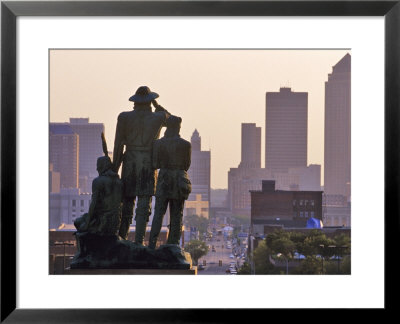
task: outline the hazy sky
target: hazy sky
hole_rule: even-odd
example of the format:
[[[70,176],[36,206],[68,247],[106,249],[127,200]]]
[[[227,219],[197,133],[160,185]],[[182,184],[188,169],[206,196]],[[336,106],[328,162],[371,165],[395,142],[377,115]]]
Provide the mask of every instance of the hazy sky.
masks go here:
[[[241,153],[241,123],[255,123],[262,128],[262,156],[261,165],[264,166],[265,142],[265,92],[277,92],[281,86],[291,87],[293,91],[308,92],[308,164],[321,164],[323,171],[324,147],[324,85],[333,66],[349,51],[343,50],[50,50],[50,122],[68,122],[70,117],[88,117],[90,122],[104,123],[106,139],[109,151],[113,149],[115,131],[117,117],[120,112],[132,110],[133,104],[127,100],[139,86],[146,85],[159,94],[158,102],[173,114],[182,117],[181,136],[189,141],[195,128],[199,131],[202,142],[202,150],[211,150],[211,188],[227,188],[227,173],[229,168],[239,166]]]

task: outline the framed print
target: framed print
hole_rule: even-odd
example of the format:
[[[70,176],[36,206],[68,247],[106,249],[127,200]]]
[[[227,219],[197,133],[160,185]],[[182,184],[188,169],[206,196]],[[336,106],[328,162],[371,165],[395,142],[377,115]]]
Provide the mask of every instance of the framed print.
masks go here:
[[[400,5],[397,1],[128,1],[121,2],[103,1],[3,1],[1,8],[1,153],[2,164],[1,183],[1,320],[7,322],[83,322],[210,321],[226,321],[243,311],[258,312],[270,309],[325,308],[361,308],[392,309],[394,302],[389,296],[397,281],[392,269],[391,242],[398,232],[399,97]],[[167,110],[176,111],[183,116],[182,137],[188,140],[201,118],[209,120],[201,126],[208,130],[221,126],[221,131],[203,139],[217,162],[219,153],[225,152],[232,169],[239,163],[228,157],[229,147],[218,147],[216,137],[236,138],[231,124],[249,123],[256,118],[252,109],[246,107],[248,89],[261,87],[261,121],[265,110],[265,93],[290,88],[304,90],[319,59],[301,61],[302,52],[341,52],[331,67],[351,53],[351,191],[351,237],[352,245],[351,274],[344,276],[141,276],[49,276],[48,226],[49,200],[49,123],[67,121],[68,117],[97,119],[95,112],[107,114],[106,137],[108,143],[113,142],[117,113],[127,109],[124,100],[117,102],[112,92],[134,94],[141,82],[128,74],[160,74],[160,81],[153,81],[160,90],[167,82],[173,90],[160,92],[160,105],[165,100]],[[279,57],[298,50],[303,80],[287,80],[285,72],[291,68],[268,56],[269,63],[258,63],[255,53],[266,55],[272,51]],[[223,108],[235,86],[235,79],[244,92],[225,112]],[[83,116],[72,112],[70,97],[80,95]],[[196,62],[195,54],[210,64],[201,70]],[[313,135],[309,142],[324,142],[321,135]],[[269,86],[268,73],[281,85]],[[329,87],[327,72],[320,88]],[[223,62],[229,69],[218,69],[218,62]],[[63,81],[68,78],[75,81],[69,86]],[[239,71],[247,66],[251,74]],[[249,82],[238,79],[240,72]],[[208,105],[215,106],[208,116]],[[369,283],[368,291],[364,291],[365,281]],[[184,129],[186,120],[191,130]],[[192,94],[188,98],[178,93]],[[325,104],[322,98],[316,106]],[[222,87],[213,85],[216,80]]]

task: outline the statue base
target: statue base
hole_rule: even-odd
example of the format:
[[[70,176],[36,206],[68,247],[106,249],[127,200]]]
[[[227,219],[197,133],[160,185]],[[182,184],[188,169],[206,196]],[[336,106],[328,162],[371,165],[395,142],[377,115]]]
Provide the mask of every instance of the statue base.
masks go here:
[[[71,269],[130,269],[164,269],[187,270],[192,269],[192,261],[189,253],[185,252],[177,245],[165,244],[154,250],[127,240],[123,240],[117,235],[103,235],[79,231],[75,233],[78,246],[78,251],[69,265]]]

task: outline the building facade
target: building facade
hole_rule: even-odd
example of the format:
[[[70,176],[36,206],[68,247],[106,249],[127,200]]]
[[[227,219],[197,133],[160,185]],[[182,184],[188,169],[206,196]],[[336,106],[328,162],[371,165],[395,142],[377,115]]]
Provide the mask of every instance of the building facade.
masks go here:
[[[274,173],[277,172],[285,173],[290,168],[307,166],[307,138],[308,116],[308,92],[294,92],[289,88],[280,88],[280,92],[266,92],[266,119],[265,142],[265,167]]]
[[[256,123],[242,123],[241,128],[242,126],[241,133],[241,158],[240,167],[253,168],[261,168],[261,127],[256,127]]]
[[[93,179],[98,176],[97,169],[96,171],[97,158],[104,155],[102,147],[101,137],[101,133],[104,132],[104,124],[100,123],[89,123],[89,118],[70,118],[69,125],[74,132],[79,135],[79,176],[81,185],[79,186],[82,192],[92,193],[91,187]]]
[[[67,125],[50,123],[49,132],[49,165],[53,165],[51,172],[56,172],[60,174],[60,188],[78,188],[79,182],[79,136]]]
[[[61,188],[58,193],[50,193],[49,202],[49,226],[51,230],[57,228],[63,224],[73,224],[75,219],[88,212],[91,199],[91,195],[87,193],[81,193],[79,188]]]
[[[185,202],[185,206],[183,212],[183,217],[194,215],[196,215],[202,217],[209,218],[209,201],[203,201],[201,198],[201,194],[197,194],[196,196],[196,200],[186,200]]]
[[[191,156],[191,165],[188,171],[189,178],[192,184],[192,191],[188,199],[190,201],[196,201],[196,195],[201,194],[201,200],[210,202],[210,196],[211,164],[211,151],[201,151],[201,138],[197,130],[195,130],[192,135],[191,140],[192,149]]]
[[[250,190],[254,191],[261,190],[262,186],[262,180],[272,179],[272,175],[269,170],[262,168],[250,168],[241,167],[237,168],[231,168],[228,172],[228,194],[227,201],[230,209],[233,214],[250,216],[251,212],[251,199]]]
[[[58,172],[54,171],[54,167],[52,163],[50,163],[49,168],[49,192],[52,193],[59,193],[60,191],[61,186],[60,179],[60,172]]]
[[[273,177],[276,182],[276,188],[279,190],[290,190],[313,191],[321,191],[321,165],[312,164],[306,167],[290,168],[289,167],[288,172],[280,173],[274,173]]]
[[[72,225],[76,219],[89,211],[89,207],[91,202],[91,194],[84,192],[83,194],[79,188],[62,188],[57,192],[50,193],[49,202],[49,229],[55,229],[63,224]],[[169,207],[165,213],[162,224],[164,226],[169,225],[170,220]],[[149,217],[149,225],[151,225],[154,215],[155,199],[153,196],[151,214]],[[135,211],[137,206],[135,203]]]
[[[280,225],[286,227],[306,227],[307,219],[314,218],[321,220],[323,219],[322,200],[322,191],[288,191],[276,190],[274,180],[270,181],[262,181],[262,190],[255,191],[251,191],[251,227],[252,233],[263,234],[265,225]]]
[[[328,195],[340,195],[350,197],[351,169],[351,70],[351,58],[350,54],[346,54],[333,68],[332,73],[328,75],[328,81],[325,82],[325,130],[324,163],[324,192]]]

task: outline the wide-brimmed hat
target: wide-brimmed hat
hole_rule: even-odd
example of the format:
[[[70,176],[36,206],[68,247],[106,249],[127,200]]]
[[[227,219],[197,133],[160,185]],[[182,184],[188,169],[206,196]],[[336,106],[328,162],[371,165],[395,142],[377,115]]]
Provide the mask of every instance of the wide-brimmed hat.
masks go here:
[[[129,98],[129,101],[140,103],[146,103],[150,102],[155,99],[159,97],[159,96],[157,93],[153,92],[150,91],[149,87],[145,86],[140,86],[142,87],[139,87],[134,95]]]

